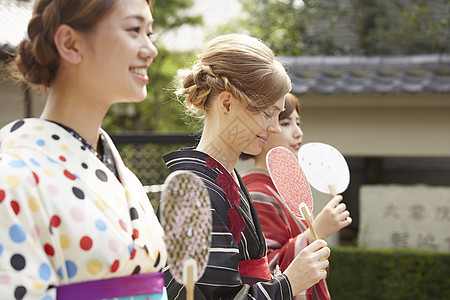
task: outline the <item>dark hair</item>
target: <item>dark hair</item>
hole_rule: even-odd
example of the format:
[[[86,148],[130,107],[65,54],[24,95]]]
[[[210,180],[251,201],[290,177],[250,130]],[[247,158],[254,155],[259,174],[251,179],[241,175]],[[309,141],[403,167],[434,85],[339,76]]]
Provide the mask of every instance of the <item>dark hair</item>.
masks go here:
[[[15,78],[34,85],[49,87],[53,82],[60,63],[60,57],[58,52],[54,43],[54,36],[58,27],[62,24],[66,24],[77,30],[84,32],[88,32],[93,29],[96,25],[107,13],[111,11],[116,4],[118,0],[38,0],[35,4],[32,16],[28,24],[27,38],[21,41],[17,48],[17,54],[14,62],[10,67],[10,71]]]
[[[281,113],[280,114],[278,120],[282,120],[289,117],[295,109],[300,116],[300,102],[298,98],[293,94],[292,93],[288,93],[285,97],[285,110]],[[241,160],[245,160],[256,157],[254,155],[246,154],[245,153],[241,153],[240,158]]]

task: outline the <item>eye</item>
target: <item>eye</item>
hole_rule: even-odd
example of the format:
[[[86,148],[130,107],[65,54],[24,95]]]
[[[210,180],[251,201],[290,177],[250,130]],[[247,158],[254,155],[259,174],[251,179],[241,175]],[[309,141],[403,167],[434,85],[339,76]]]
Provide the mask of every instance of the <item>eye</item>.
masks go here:
[[[129,31],[137,33],[140,33],[141,30],[140,27],[133,27],[129,29]]]
[[[287,127],[291,124],[287,121],[282,121],[278,124],[283,127]]]
[[[273,119],[273,114],[272,114],[265,112],[264,113],[265,118],[269,120]]]

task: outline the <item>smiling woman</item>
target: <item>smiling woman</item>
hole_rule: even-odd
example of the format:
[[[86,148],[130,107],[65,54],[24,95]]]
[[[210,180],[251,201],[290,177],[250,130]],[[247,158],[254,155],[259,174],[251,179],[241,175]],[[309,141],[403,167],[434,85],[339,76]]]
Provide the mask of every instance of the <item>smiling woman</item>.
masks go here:
[[[140,182],[123,163],[117,150],[108,135],[100,127],[106,113],[112,104],[120,102],[140,102],[146,97],[147,69],[158,53],[151,41],[153,19],[147,0],[58,0],[37,0],[28,28],[28,37],[20,43],[13,69],[22,81],[46,88],[47,96],[44,111],[39,119],[16,120],[0,130],[0,249],[0,294],[7,299],[98,299],[143,297],[147,299],[166,299],[162,269],[166,263],[166,251],[163,239],[163,232]]]
[[[255,38],[245,35],[231,34],[217,37],[206,44],[193,68],[179,71],[180,88],[177,93],[186,96],[185,103],[190,110],[199,110],[203,113],[205,122],[200,142],[195,149],[184,149],[172,152],[164,156],[167,165],[171,172],[179,170],[189,170],[199,176],[204,182],[210,196],[213,219],[213,230],[208,265],[203,276],[196,285],[195,299],[288,299],[311,286],[325,276],[326,272],[321,271],[328,265],[329,250],[323,240],[316,241],[302,251],[283,274],[271,275],[266,255],[266,244],[256,212],[242,179],[234,168],[241,153],[259,154],[271,135],[279,133],[278,115],[284,110],[285,95],[291,89],[291,82],[282,64],[276,60],[272,51],[262,42]],[[170,271],[165,272],[168,295],[170,299],[184,297],[185,289],[171,278]]]

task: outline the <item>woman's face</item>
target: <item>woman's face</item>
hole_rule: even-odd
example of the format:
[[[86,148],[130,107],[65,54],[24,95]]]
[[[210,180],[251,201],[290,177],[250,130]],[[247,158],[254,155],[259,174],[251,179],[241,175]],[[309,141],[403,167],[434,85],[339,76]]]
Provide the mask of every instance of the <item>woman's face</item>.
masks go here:
[[[279,120],[279,124],[281,128],[281,132],[278,134],[272,135],[268,141],[267,145],[264,146],[264,152],[267,152],[271,149],[275,147],[280,146],[284,147],[288,149],[297,157],[299,149],[302,143],[303,133],[300,126],[300,117],[297,111],[294,109],[290,116],[284,119]]]
[[[243,125],[242,131],[246,131],[245,137],[247,136],[246,142],[240,150],[239,154],[243,152],[251,155],[255,155],[259,154],[269,141],[275,136],[279,135],[280,131],[280,127],[277,120],[284,107],[284,97],[273,104],[273,105],[261,112],[254,113],[246,110],[242,110],[241,120],[243,120]]]
[[[153,18],[146,0],[118,0],[113,10],[98,23],[96,28],[86,36],[87,51],[84,60],[84,72],[86,79],[87,90],[102,96],[109,105],[119,102],[137,102],[145,99],[147,93],[146,86],[148,82],[147,69],[157,54],[157,50],[149,38],[152,33]]]

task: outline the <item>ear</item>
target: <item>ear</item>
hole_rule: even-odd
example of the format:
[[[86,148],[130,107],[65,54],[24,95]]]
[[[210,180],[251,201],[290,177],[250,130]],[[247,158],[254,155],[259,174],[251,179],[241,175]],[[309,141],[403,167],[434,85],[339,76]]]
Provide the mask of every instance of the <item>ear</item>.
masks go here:
[[[74,29],[68,25],[62,23],[57,29],[54,38],[54,42],[61,59],[73,64],[77,64],[81,61],[80,48],[81,37],[79,33]]]
[[[223,115],[225,115],[230,112],[231,108],[232,101],[233,97],[230,92],[224,91],[219,94],[217,104],[218,102],[219,109],[219,113]]]

